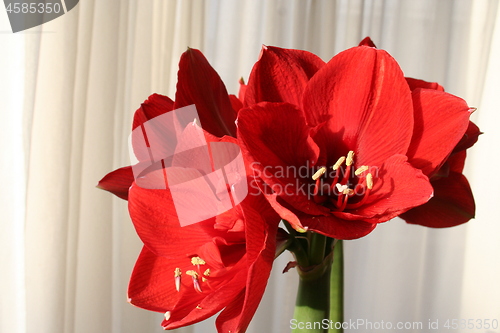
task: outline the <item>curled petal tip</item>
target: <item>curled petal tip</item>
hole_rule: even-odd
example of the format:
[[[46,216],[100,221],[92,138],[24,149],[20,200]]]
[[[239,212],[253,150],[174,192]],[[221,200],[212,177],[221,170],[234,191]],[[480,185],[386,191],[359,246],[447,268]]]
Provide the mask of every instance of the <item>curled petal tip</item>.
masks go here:
[[[307,232],[308,228],[307,226],[303,228],[299,227],[296,228],[296,231],[300,233],[304,233]]]
[[[470,107],[472,108],[468,108],[470,109],[468,110],[470,114],[474,113],[477,109],[476,107]]]

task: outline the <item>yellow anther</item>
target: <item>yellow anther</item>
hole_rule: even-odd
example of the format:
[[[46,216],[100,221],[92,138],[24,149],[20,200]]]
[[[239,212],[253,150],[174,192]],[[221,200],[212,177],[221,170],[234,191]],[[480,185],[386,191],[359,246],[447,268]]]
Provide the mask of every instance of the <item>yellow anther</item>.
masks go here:
[[[180,268],[175,268],[174,275],[176,277],[182,276],[180,275],[182,274]]]
[[[353,163],[354,151],[349,151],[347,155],[346,161],[346,165],[349,166],[351,166]]]
[[[373,177],[371,173],[368,173],[366,176],[366,184],[368,189],[372,189],[373,187]]]
[[[207,263],[204,260],[199,257],[195,257],[191,258],[191,263],[194,265],[204,265]]]
[[[344,162],[346,158],[343,156],[341,156],[333,166],[332,169],[335,170],[339,169],[340,167]]]
[[[369,167],[367,166],[363,166],[359,167],[359,168],[355,170],[355,175],[358,176],[369,169]]]
[[[348,195],[349,196],[354,194],[354,190],[348,188],[346,189],[342,192],[344,195]]]
[[[201,309],[203,308],[199,306],[201,305],[197,305],[196,308],[197,309]]]
[[[326,168],[325,167],[321,167],[318,171],[316,171],[312,177],[313,180],[316,180],[324,174],[325,174],[326,170]]]
[[[207,269],[203,274],[204,276],[202,278],[202,282],[206,282],[207,280],[208,279],[204,277],[206,276],[206,277],[210,276],[210,269]]]
[[[195,271],[193,270],[189,270],[185,272],[187,273],[186,274],[193,277],[194,278],[198,278],[199,274]]]

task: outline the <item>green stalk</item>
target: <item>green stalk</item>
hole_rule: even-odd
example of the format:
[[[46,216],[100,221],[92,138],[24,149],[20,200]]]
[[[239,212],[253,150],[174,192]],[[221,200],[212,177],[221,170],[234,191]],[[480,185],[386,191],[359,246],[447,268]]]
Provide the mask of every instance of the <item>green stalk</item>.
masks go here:
[[[327,237],[318,233],[312,232],[310,235],[310,250],[309,257],[310,265],[319,265],[324,261],[325,257],[325,249]]]
[[[331,269],[330,302],[330,311],[329,318],[331,322],[329,333],[341,333],[344,331],[341,327],[344,318],[343,307],[343,291],[344,287],[343,262],[343,245],[341,240],[339,240],[334,244],[333,255],[333,261]],[[335,328],[335,323],[340,323],[336,326],[340,328]]]
[[[328,332],[328,326],[329,304],[330,300],[329,291],[330,286],[331,256],[328,256],[323,263],[311,271],[307,272],[301,271],[300,265],[298,268],[300,277],[294,317],[291,328],[293,333],[324,333]]]
[[[297,270],[299,274],[299,283],[294,318],[291,322],[292,333],[343,333],[342,325],[343,321],[343,254],[342,241],[332,239],[314,232],[308,232],[305,239],[294,238],[288,248],[295,256],[297,263]],[[307,239],[307,243],[301,242]]]

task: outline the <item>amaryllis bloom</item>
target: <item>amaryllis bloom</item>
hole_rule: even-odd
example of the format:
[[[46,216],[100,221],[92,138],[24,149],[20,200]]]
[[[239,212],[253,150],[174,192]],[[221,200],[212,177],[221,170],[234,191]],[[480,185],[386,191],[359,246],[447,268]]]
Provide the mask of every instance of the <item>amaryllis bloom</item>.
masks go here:
[[[415,130],[414,142],[417,142],[412,146],[425,145],[424,140],[428,140],[428,146],[423,149],[428,151],[437,146],[434,142],[440,142],[440,147],[443,151],[439,156],[447,156],[437,167],[431,168],[427,167],[421,163],[423,156],[412,156],[411,162],[417,167],[422,166],[422,170],[429,178],[434,190],[434,195],[426,204],[416,207],[400,216],[409,223],[438,228],[450,227],[465,223],[475,216],[475,204],[472,191],[466,177],[462,174],[466,157],[466,149],[474,145],[481,133],[479,129],[473,122],[469,121],[465,132],[460,138],[460,133],[456,133],[450,142],[450,136],[443,136],[441,126],[437,127],[432,124],[448,123],[452,121],[464,121],[460,118],[454,119],[449,115],[456,112],[450,104],[449,110],[445,106],[439,107],[435,104],[429,104],[425,106],[419,102],[422,94],[433,94],[439,99],[438,103],[442,103],[442,96],[447,96],[440,84],[407,78],[415,102],[415,109],[421,112],[421,119],[422,127],[426,127],[427,136],[421,136],[419,130]]]
[[[238,139],[257,176],[267,184],[263,189],[274,209],[298,231],[312,230],[337,239],[352,239],[361,237],[372,231],[377,223],[384,222],[428,201],[433,196],[433,190],[425,171],[439,167],[450,152],[429,147],[432,137],[428,135],[429,126],[422,126],[422,114],[415,115],[414,105],[423,109],[434,103],[433,111],[445,114],[440,120],[446,119],[446,125],[437,124],[454,147],[467,129],[469,109],[463,100],[448,94],[421,93],[412,95],[402,72],[395,60],[384,51],[368,46],[359,46],[340,53],[334,57],[325,65],[305,53],[292,53],[276,48],[264,48],[261,58],[254,69],[245,92],[244,101],[251,100],[251,86],[263,87],[261,96],[269,86],[275,95],[257,104],[246,103],[238,115]],[[273,54],[274,63],[266,67],[289,68],[285,77],[277,68],[272,76],[263,76],[260,68],[265,68],[269,53]],[[266,82],[253,83],[256,71]],[[278,61],[287,57],[286,65]],[[417,165],[411,165],[409,158]],[[286,79],[293,76],[294,80]]]
[[[192,149],[185,154],[181,148],[171,159],[170,164],[166,165],[168,159],[162,160],[161,167],[146,169],[133,183],[128,193],[129,211],[133,224],[144,245],[133,272],[129,286],[129,302],[139,307],[164,313],[165,317],[162,326],[166,329],[172,329],[192,324],[205,319],[223,310],[217,320],[218,332],[244,332],[255,312],[264,292],[274,259],[279,218],[262,195],[249,195],[237,205],[196,223],[183,224],[181,211],[183,207],[194,210],[196,214],[211,211],[223,202],[223,195],[226,189],[226,183],[217,178],[215,173],[206,173],[207,158],[197,149]],[[199,127],[189,123],[178,138],[178,146],[182,148],[191,141],[200,139],[195,134],[202,132]],[[214,143],[235,142],[234,138],[227,137],[219,138],[203,133],[209,144]],[[247,183],[246,177],[235,179],[230,172],[223,177],[234,180],[232,187],[240,188],[241,183]],[[180,195],[175,187],[190,182],[190,186],[183,186]],[[217,160],[213,149],[208,162]],[[218,201],[212,201],[213,197],[219,197]]]
[[[129,210],[136,229],[145,245],[138,259],[131,278],[128,294],[130,303],[149,310],[162,312],[166,315],[162,325],[165,329],[172,329],[192,324],[205,319],[223,310],[217,320],[218,332],[244,332],[255,312],[263,294],[275,255],[277,223],[278,218],[262,196],[248,196],[242,203],[226,213],[199,223],[181,227],[176,220],[176,213],[167,189],[163,190],[144,189],[134,184],[130,190],[129,203]]]
[[[215,157],[216,144],[232,144],[236,148],[236,112],[243,104],[234,96],[229,96],[219,76],[199,51],[190,48],[181,58],[175,102],[164,96],[153,93],[134,114],[132,144],[137,163],[111,172],[100,181],[98,186],[128,201],[131,219],[144,245],[133,272],[129,287],[129,301],[136,306],[166,314],[162,326],[166,329],[181,327],[203,320],[223,310],[217,320],[218,332],[244,332],[262,297],[275,255],[279,217],[262,195],[254,192],[243,200],[235,196],[235,189],[247,183],[247,179],[232,171],[233,164],[222,174],[213,172],[221,162],[236,160],[230,151],[217,150],[220,154]],[[219,212],[197,221],[186,223],[179,214],[180,209],[198,217],[208,211]],[[183,119],[183,113],[178,113],[178,109],[187,109],[194,104],[199,118]],[[229,193],[233,209],[225,209],[223,197]],[[188,182],[197,186],[184,186],[177,192],[173,189]]]

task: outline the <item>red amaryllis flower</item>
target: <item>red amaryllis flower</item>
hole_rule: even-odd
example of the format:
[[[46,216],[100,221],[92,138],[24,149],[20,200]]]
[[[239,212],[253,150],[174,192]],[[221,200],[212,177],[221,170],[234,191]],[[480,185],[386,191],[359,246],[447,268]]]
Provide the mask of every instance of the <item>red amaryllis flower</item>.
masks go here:
[[[177,146],[171,160],[165,159],[161,161],[161,167],[146,169],[134,182],[129,191],[129,212],[137,232],[143,242],[144,246],[131,278],[129,289],[129,302],[145,309],[166,313],[162,326],[166,329],[172,329],[192,324],[205,319],[224,309],[216,321],[219,332],[244,332],[255,312],[265,289],[275,255],[277,226],[280,219],[261,195],[250,195],[233,208],[216,212],[219,204],[223,207],[228,181],[231,182],[232,203],[236,202],[241,184],[247,182],[246,177],[237,177],[230,172],[234,165],[227,168],[224,176],[217,177],[217,172],[210,172],[212,168],[218,168],[221,159],[228,161],[236,160],[229,149],[217,157],[217,143],[234,144],[235,139],[229,137],[217,138],[207,133],[202,133],[211,150],[197,144],[202,130],[194,124],[189,124],[178,137]],[[209,217],[186,224],[183,220],[209,211]],[[185,147],[195,147],[186,152]],[[159,127],[160,134],[165,132]]]
[[[138,164],[110,172],[99,183],[99,187],[109,191],[128,201],[131,218],[140,237],[145,244],[133,272],[129,288],[129,299],[132,304],[151,310],[165,312],[164,328],[169,329],[188,325],[204,319],[224,309],[217,319],[218,331],[242,332],[246,329],[264,292],[275,253],[279,217],[261,195],[248,195],[243,202],[235,196],[234,186],[246,182],[246,178],[233,177],[229,168],[219,178],[210,172],[224,161],[234,160],[232,153],[221,153],[215,161],[213,143],[234,143],[236,112],[242,105],[236,97],[228,95],[221,79],[198,50],[189,49],[181,58],[175,103],[167,97],[156,94],[151,95],[134,114],[132,145]],[[179,210],[198,216],[207,211],[213,212],[199,223],[182,223]],[[194,104],[199,118],[185,118],[176,110]],[[223,195],[227,196],[229,190],[232,208],[228,210],[217,206],[224,206]],[[172,189],[188,181],[195,185],[176,192]],[[205,138],[204,146],[195,141],[201,138]],[[194,209],[195,205],[207,209]],[[214,204],[213,198],[220,199]]]
[[[176,220],[176,214],[168,189],[162,190],[145,189],[133,184],[130,191],[129,208],[132,219],[138,233],[145,244],[134,269],[129,286],[129,302],[144,309],[166,313],[162,326],[166,329],[172,329],[192,324],[205,319],[224,309],[217,319],[218,332],[244,332],[255,312],[263,294],[274,258],[277,226],[277,217],[262,196],[248,196],[242,203],[226,213],[199,223],[181,227]]]
[[[426,204],[416,207],[400,216],[409,223],[437,228],[452,227],[469,221],[475,214],[475,202],[470,186],[466,178],[462,173],[464,167],[467,149],[474,145],[481,133],[478,127],[473,123],[469,121],[465,133],[458,132],[450,134],[442,129],[453,121],[462,122],[462,129],[464,120],[460,116],[461,112],[452,104],[447,103],[445,99],[452,99],[451,95],[444,93],[444,89],[438,84],[412,79],[407,79],[412,90],[415,104],[415,109],[418,113],[420,126],[415,126],[415,132],[410,151],[411,157],[410,162],[417,167],[421,167],[423,171],[429,178],[434,189],[434,195]],[[421,162],[426,159],[425,155],[438,153],[442,163],[432,167]],[[421,103],[423,93],[434,97],[434,102],[428,103]],[[417,151],[426,151],[426,153],[413,153]],[[439,160],[438,156],[432,156],[435,160]],[[441,148],[436,153],[436,147]],[[421,135],[421,131],[428,135]],[[441,142],[437,146],[435,142]],[[419,150],[418,146],[423,146]]]
[[[284,103],[263,102],[241,110],[238,116],[238,139],[254,169],[272,191],[267,197],[278,213],[298,230],[310,229],[337,239],[359,238],[371,232],[377,223],[386,221],[428,201],[433,192],[428,179],[420,169],[438,167],[446,157],[446,153],[436,152],[425,154],[424,145],[415,145],[413,104],[425,105],[438,101],[443,108],[453,107],[453,114],[447,116],[459,118],[443,128],[443,132],[454,137],[463,135],[468,122],[469,110],[465,102],[451,95],[420,94],[412,96],[408,84],[395,60],[384,51],[367,46],[360,46],[340,53],[310,76],[304,75],[302,80],[286,81],[288,91],[298,91],[301,95],[299,106],[295,97],[282,97],[272,100]],[[410,148],[414,162],[420,158],[426,158],[417,169],[409,163],[407,153]],[[425,131],[417,124],[421,137],[426,137]],[[251,79],[245,93],[245,101],[248,97]],[[260,83],[261,87],[273,85]],[[263,55],[259,62],[266,61]],[[299,65],[297,71],[303,71]]]

